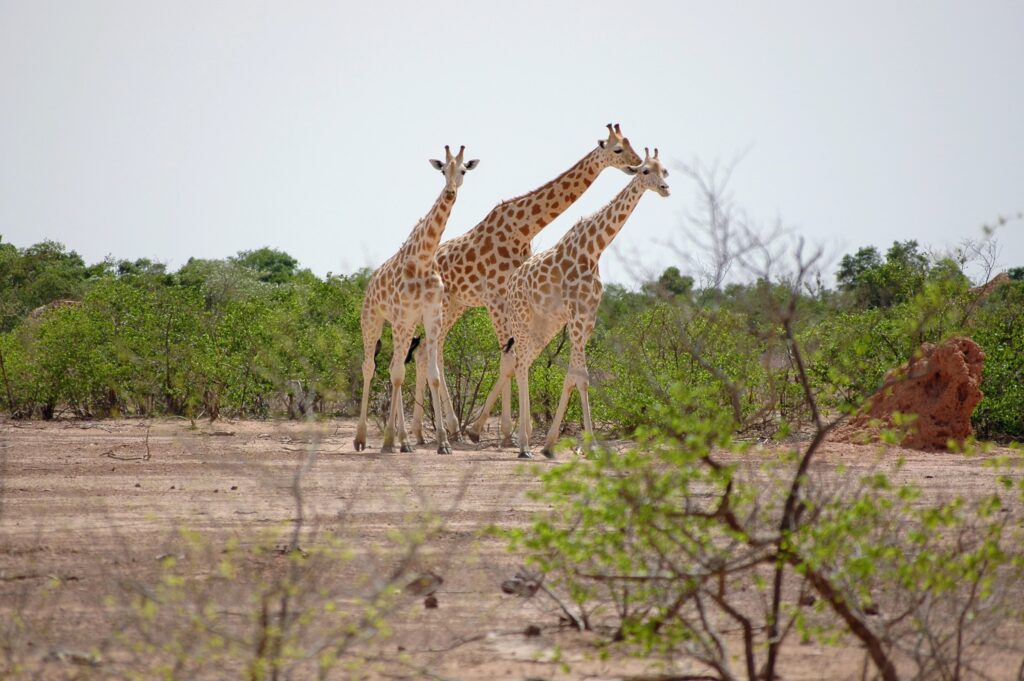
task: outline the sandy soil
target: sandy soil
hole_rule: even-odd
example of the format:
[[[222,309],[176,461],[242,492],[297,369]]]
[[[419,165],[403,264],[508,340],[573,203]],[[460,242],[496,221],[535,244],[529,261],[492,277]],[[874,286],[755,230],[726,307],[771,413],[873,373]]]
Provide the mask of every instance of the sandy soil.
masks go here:
[[[523,464],[494,440],[477,445],[456,442],[454,456],[438,457],[428,445],[414,454],[354,453],[352,420],[307,423],[267,421],[201,423],[196,431],[184,420],[122,421],[0,424],[0,619],[8,622],[8,640],[40,678],[73,678],[77,673],[71,651],[87,651],[108,633],[121,607],[110,599],[130,582],[145,584],[160,578],[160,557],[181,550],[176,528],[188,527],[214,543],[234,537],[248,542],[260,532],[273,534],[294,523],[297,515],[292,488],[296,467],[315,451],[315,462],[303,478],[304,524],[326,529],[356,549],[346,571],[386,570],[388,558],[374,550],[388,544],[389,533],[408,524],[425,510],[439,514],[445,525],[414,560],[413,571],[431,569],[445,577],[437,592],[439,608],[424,609],[417,598],[402,614],[385,649],[408,652],[413,663],[450,679],[614,679],[659,671],[640,661],[617,656],[601,661],[593,637],[559,629],[557,613],[547,605],[502,594],[498,585],[514,573],[518,564],[499,539],[478,534],[488,524],[506,528],[525,524],[538,506],[526,496],[534,483],[525,468],[556,465],[545,460]],[[980,494],[991,486],[993,473],[976,458],[896,450],[880,462],[873,448],[830,443],[818,464],[828,470],[840,462],[855,468],[880,465],[891,470],[897,456],[905,456],[906,466],[898,473],[927,487],[931,495]],[[863,653],[853,644],[828,647],[792,644],[781,673],[786,680],[859,678]],[[19,613],[32,621],[13,639],[9,625]],[[60,598],[40,604],[45,584],[59,584]],[[522,633],[529,624],[541,627],[541,635],[528,637]],[[371,433],[370,447],[379,447],[379,433]],[[419,678],[419,672],[407,671],[406,678]]]

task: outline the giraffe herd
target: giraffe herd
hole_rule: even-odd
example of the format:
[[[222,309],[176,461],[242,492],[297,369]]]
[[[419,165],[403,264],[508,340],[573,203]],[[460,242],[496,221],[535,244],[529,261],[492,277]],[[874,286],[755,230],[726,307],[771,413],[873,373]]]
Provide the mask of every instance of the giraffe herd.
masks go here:
[[[550,459],[573,388],[579,389],[586,433],[592,435],[585,347],[592,333],[602,290],[598,266],[600,255],[615,237],[647,189],[668,197],[667,173],[656,150],[641,159],[617,125],[608,124],[608,137],[598,141],[597,147],[556,178],[527,194],[500,203],[470,231],[440,245],[440,239],[464,175],[479,161],[463,161],[464,148],[453,157],[446,146],[446,162],[430,161],[445,176],[446,186],[428,214],[418,222],[401,249],[372,274],[362,308],[361,323],[364,353],[361,409],[355,442],[357,452],[365,448],[369,389],[384,320],[391,322],[394,352],[390,365],[391,397],[381,452],[392,452],[396,436],[403,452],[414,451],[405,427],[401,387],[405,379],[405,347],[415,360],[417,377],[411,430],[417,444],[425,443],[422,426],[425,389],[429,385],[439,454],[451,454],[448,436],[458,437],[459,426],[444,376],[443,349],[447,333],[469,307],[486,307],[500,344],[500,372],[480,414],[465,434],[476,443],[499,396],[502,404],[501,429],[503,447],[512,445],[511,378],[515,377],[519,390],[518,457],[531,458],[528,368],[555,334],[567,326],[573,350],[556,414],[542,452]],[[544,228],[571,206],[607,167],[616,167],[632,177],[627,186],[597,213],[578,222],[553,248],[533,255],[530,241]],[[425,332],[425,343],[415,346],[412,333],[421,322]]]

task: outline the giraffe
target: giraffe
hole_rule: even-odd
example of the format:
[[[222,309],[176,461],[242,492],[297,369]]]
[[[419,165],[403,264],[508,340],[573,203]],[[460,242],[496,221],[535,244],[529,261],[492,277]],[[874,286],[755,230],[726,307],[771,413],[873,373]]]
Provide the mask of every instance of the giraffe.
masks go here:
[[[600,140],[595,148],[562,174],[532,192],[500,203],[484,219],[468,232],[441,245],[437,253],[438,268],[445,285],[442,321],[438,335],[438,360],[441,377],[440,396],[448,430],[457,437],[459,427],[445,380],[443,350],[447,333],[468,307],[487,307],[499,342],[510,335],[503,312],[509,276],[532,254],[531,243],[533,237],[574,203],[606,167],[624,169],[639,164],[641,160],[617,124],[607,124],[608,137]],[[421,369],[422,348],[415,353],[417,382],[411,429],[418,443],[423,443],[422,423],[425,374]],[[511,388],[502,394],[502,423],[503,445],[511,445]],[[479,440],[479,431],[472,430],[467,433],[474,442]]]
[[[363,382],[360,417],[354,443],[356,451],[365,450],[368,401],[370,385],[375,368],[376,355],[380,349],[380,335],[385,321],[391,322],[394,352],[390,365],[391,405],[384,432],[382,453],[393,452],[394,440],[397,433],[401,452],[413,452],[406,430],[401,388],[404,380],[406,349],[410,347],[413,332],[421,320],[425,329],[428,379],[435,409],[439,454],[450,454],[451,450],[442,421],[441,406],[436,393],[440,382],[437,361],[437,331],[441,321],[443,285],[434,256],[466,172],[478,166],[479,159],[463,162],[464,145],[454,157],[446,144],[446,161],[430,160],[431,165],[445,176],[445,186],[430,210],[416,225],[397,253],[378,268],[369,281],[361,310],[361,326],[364,356],[362,368]]]
[[[488,396],[482,411],[473,427],[479,433],[500,390],[504,390],[514,373],[519,389],[519,458],[531,458],[529,441],[531,428],[528,376],[530,366],[543,349],[563,327],[568,327],[571,343],[570,361],[559,403],[544,445],[543,455],[554,458],[553,450],[573,387],[580,391],[585,433],[593,434],[590,409],[585,348],[593,330],[602,293],[598,263],[600,256],[621,229],[645,191],[651,190],[668,197],[667,171],[661,163],[656,148],[652,157],[646,148],[642,165],[625,169],[634,178],[612,201],[592,216],[583,219],[570,229],[555,246],[532,256],[513,274],[509,282],[506,314],[511,332],[504,347],[500,377]]]

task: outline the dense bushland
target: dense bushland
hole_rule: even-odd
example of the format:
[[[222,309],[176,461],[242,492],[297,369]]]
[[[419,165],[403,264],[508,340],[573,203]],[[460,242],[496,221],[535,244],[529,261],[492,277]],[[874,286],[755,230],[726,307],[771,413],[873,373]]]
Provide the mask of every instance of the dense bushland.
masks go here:
[[[284,252],[263,248],[223,260],[191,260],[175,273],[150,260],[101,262],[87,267],[78,255],[51,241],[21,249],[0,243],[0,355],[5,411],[21,417],[146,415],[253,416],[355,413],[360,385],[359,307],[369,272],[316,277]],[[841,260],[837,272],[838,290],[812,285],[798,292],[795,331],[806,345],[810,375],[827,410],[853,406],[879,386],[886,370],[905,360],[920,343],[963,332],[975,338],[987,353],[983,400],[974,418],[981,437],[1024,436],[1024,319],[1024,282],[1019,278],[977,301],[958,260],[927,255],[914,242],[894,243],[884,258],[871,246]],[[652,408],[670,404],[669,387],[678,382],[703,390],[715,404],[727,404],[738,428],[771,432],[782,422],[798,422],[808,416],[795,388],[792,358],[770,335],[761,298],[783,294],[764,281],[700,287],[673,266],[637,291],[608,285],[589,351],[595,420],[606,430],[626,436],[649,419]],[[448,376],[460,422],[469,422],[497,374],[496,340],[484,311],[468,313],[453,330],[446,347]],[[533,366],[531,387],[536,419],[549,419],[557,403],[568,355],[567,339],[559,335]],[[379,361],[372,404],[385,403],[387,360]],[[569,424],[579,412],[575,398],[570,408]],[[392,353],[386,333],[383,358]]]

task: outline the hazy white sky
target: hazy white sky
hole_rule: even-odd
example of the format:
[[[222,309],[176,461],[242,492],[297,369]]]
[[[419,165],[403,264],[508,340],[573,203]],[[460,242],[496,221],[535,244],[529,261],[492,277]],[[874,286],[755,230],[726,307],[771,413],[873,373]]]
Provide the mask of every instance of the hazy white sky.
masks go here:
[[[1024,210],[1024,2],[550,2],[193,2],[0,0],[0,235],[21,247],[48,237],[65,242],[91,262],[106,256],[158,259],[176,269],[190,256],[219,257],[266,245],[286,250],[319,274],[376,265],[395,250],[440,191],[443,179],[426,161],[461,143],[482,164],[465,181],[446,233],[450,237],[470,229],[496,202],[542,185],[591,150],[607,122],[618,121],[637,147],[658,146],[667,160],[728,160],[747,149],[734,177],[733,192],[750,214],[769,221],[778,218],[837,253],[912,238],[936,249],[951,246],[997,216]],[[670,199],[647,195],[615,243],[655,270],[674,261],[662,244],[678,234],[680,216],[694,202],[692,189],[677,172]],[[535,249],[551,246],[572,223],[606,203],[628,179],[609,169],[573,207],[536,239]],[[1004,265],[1024,265],[1024,223],[1017,221],[1000,232]],[[606,279],[628,282],[627,270],[612,252],[602,262]]]

